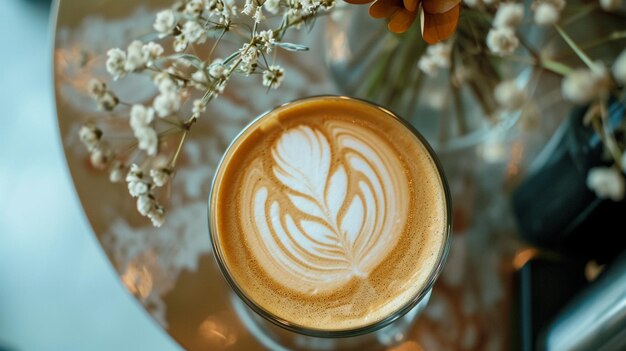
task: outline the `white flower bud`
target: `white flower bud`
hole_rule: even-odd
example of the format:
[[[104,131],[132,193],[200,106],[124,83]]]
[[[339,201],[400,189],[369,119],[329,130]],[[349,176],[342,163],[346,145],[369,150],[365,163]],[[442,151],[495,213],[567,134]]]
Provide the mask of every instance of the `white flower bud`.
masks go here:
[[[79,133],[79,137],[82,142],[87,148],[88,150],[92,150],[96,147],[102,136],[102,131],[94,125],[85,125],[80,128]]]
[[[429,76],[436,76],[436,75],[438,71],[438,66],[436,61],[429,55],[424,55],[419,59],[418,64],[418,68],[423,72]]]
[[[118,104],[119,102],[118,98],[110,91],[106,91],[102,96],[98,97],[98,107],[100,110],[109,111],[113,110]]]
[[[171,171],[167,168],[160,168],[156,169],[151,169],[150,174],[153,180],[154,185],[158,187],[161,187],[165,185],[169,180],[171,173]]]
[[[623,85],[626,85],[626,50],[625,48],[617,58],[613,65],[612,72],[614,77],[617,82]]]
[[[206,40],[206,31],[198,22],[194,21],[188,21],[183,25],[182,32],[183,36],[191,43],[197,42],[202,43]]]
[[[594,70],[586,69],[577,69],[572,72],[563,79],[561,88],[563,97],[568,100],[578,104],[586,104],[605,93],[609,89],[610,81],[606,68],[600,64],[596,64]]]
[[[622,2],[622,0],[600,0],[599,2],[602,9],[606,11],[611,12],[618,10],[621,6]]]
[[[284,78],[284,70],[279,66],[275,65],[271,65],[268,69],[263,72],[263,85],[269,87],[276,89],[280,86]]]
[[[597,167],[590,170],[587,177],[587,186],[596,193],[596,196],[602,199],[609,198],[614,201],[620,201],[624,198],[625,184],[623,175],[614,167]]]
[[[163,54],[164,50],[162,46],[161,45],[154,42],[149,42],[142,47],[142,52],[144,61],[149,65],[152,65],[154,62],[156,60]]]
[[[521,23],[523,19],[524,13],[524,8],[522,4],[512,3],[507,2],[500,4],[493,21],[493,27],[505,27],[514,28],[518,27]]]
[[[128,72],[136,71],[143,69],[146,63],[143,52],[143,43],[138,40],[134,40],[128,47],[124,69]]]
[[[500,106],[509,111],[513,111],[521,108],[526,101],[527,97],[526,92],[518,87],[514,80],[510,80],[508,81],[504,81],[498,84],[495,89],[494,94],[495,99]]]
[[[117,161],[115,161],[111,167],[110,171],[109,172],[109,180],[113,183],[117,183],[122,181],[124,177],[124,166],[121,162]]]
[[[147,127],[152,121],[154,117],[154,109],[150,107],[146,108],[146,107],[140,104],[136,104],[131,107],[130,118],[130,125],[133,130],[136,130]]]
[[[103,147],[97,147],[92,149],[90,155],[90,162],[94,168],[99,169],[104,169],[107,165],[110,160],[110,151]]]
[[[122,77],[126,74],[125,65],[126,59],[126,55],[124,51],[118,48],[113,48],[108,51],[107,54],[106,68],[109,74],[113,75],[114,81]]]
[[[159,33],[159,37],[162,38],[171,33],[172,30],[176,25],[174,13],[172,10],[166,10],[159,12],[156,16],[155,22],[152,27]]]
[[[490,50],[495,54],[502,56],[506,56],[512,54],[517,48],[519,44],[519,41],[515,34],[513,30],[507,27],[503,27],[499,28],[495,28],[490,30],[487,36],[487,45]]]
[[[144,194],[137,197],[137,209],[140,214],[144,216],[148,216],[148,214],[152,211],[155,206],[155,202],[154,198],[150,195],[148,194]]]
[[[140,150],[144,150],[147,154],[152,156],[156,154],[158,146],[158,137],[156,131],[152,128],[147,126],[137,129],[133,132],[138,141],[138,147]]]
[[[179,94],[172,92],[168,93],[161,93],[154,99],[153,104],[154,109],[157,113],[159,117],[165,117],[173,113],[178,111],[180,108],[180,99]]]
[[[153,207],[153,208],[148,214],[148,215],[154,227],[160,227],[163,225],[165,218],[165,212],[163,208],[163,207],[157,205]]]
[[[88,83],[88,91],[91,96],[95,98],[98,98],[102,96],[107,92],[107,88],[105,83],[100,80],[93,78]]]
[[[543,3],[539,3],[535,9],[534,16],[534,20],[537,25],[544,26],[551,25],[559,21],[560,16],[560,12],[553,4],[545,2],[541,2]]]

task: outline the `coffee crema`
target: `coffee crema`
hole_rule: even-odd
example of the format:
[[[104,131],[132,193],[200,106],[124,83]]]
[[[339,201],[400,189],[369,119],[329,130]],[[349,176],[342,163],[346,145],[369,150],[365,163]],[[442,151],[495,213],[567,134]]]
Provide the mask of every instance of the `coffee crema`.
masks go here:
[[[294,325],[315,330],[349,330],[371,325],[389,316],[410,302],[424,288],[443,254],[448,224],[444,185],[434,161],[418,137],[389,113],[369,103],[339,97],[323,97],[302,100],[280,107],[257,120],[243,132],[228,150],[217,173],[211,200],[212,230],[216,248],[221,254],[226,271],[241,293],[260,308]]]

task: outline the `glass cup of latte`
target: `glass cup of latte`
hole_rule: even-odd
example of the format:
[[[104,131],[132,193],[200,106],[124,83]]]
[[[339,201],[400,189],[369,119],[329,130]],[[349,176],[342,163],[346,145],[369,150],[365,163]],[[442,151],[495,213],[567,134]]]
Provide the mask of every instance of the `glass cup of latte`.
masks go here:
[[[290,102],[262,115],[249,124],[230,145],[218,166],[209,199],[209,228],[214,252],[220,269],[234,292],[235,309],[248,329],[262,344],[271,349],[333,350],[358,347],[363,350],[381,348],[402,341],[412,322],[427,302],[434,283],[442,269],[450,245],[451,213],[450,195],[442,169],[433,151],[422,136],[408,124],[388,110],[364,101],[338,96],[318,96]]]

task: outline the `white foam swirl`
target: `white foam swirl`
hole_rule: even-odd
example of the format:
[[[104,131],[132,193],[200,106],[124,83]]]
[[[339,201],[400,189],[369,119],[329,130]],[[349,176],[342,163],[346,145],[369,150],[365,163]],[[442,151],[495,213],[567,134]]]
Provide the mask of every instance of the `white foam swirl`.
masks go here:
[[[402,166],[396,154],[384,140],[368,129],[336,121],[325,125],[323,129],[301,125],[284,131],[273,146],[271,152],[271,174],[265,174],[261,159],[248,169],[240,199],[242,206],[242,223],[248,232],[247,239],[250,250],[264,270],[279,283],[295,291],[306,293],[327,292],[341,286],[353,278],[366,278],[389,254],[402,234],[408,210],[408,183]]]

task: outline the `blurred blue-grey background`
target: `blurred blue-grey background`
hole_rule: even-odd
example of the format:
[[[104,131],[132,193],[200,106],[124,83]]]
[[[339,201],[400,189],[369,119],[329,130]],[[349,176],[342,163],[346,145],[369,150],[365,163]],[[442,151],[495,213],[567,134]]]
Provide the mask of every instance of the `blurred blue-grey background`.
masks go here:
[[[57,129],[52,87],[50,2],[45,0],[0,0],[0,350],[35,351],[60,350],[176,350],[180,349],[125,290],[96,240],[78,202],[66,165]]]

